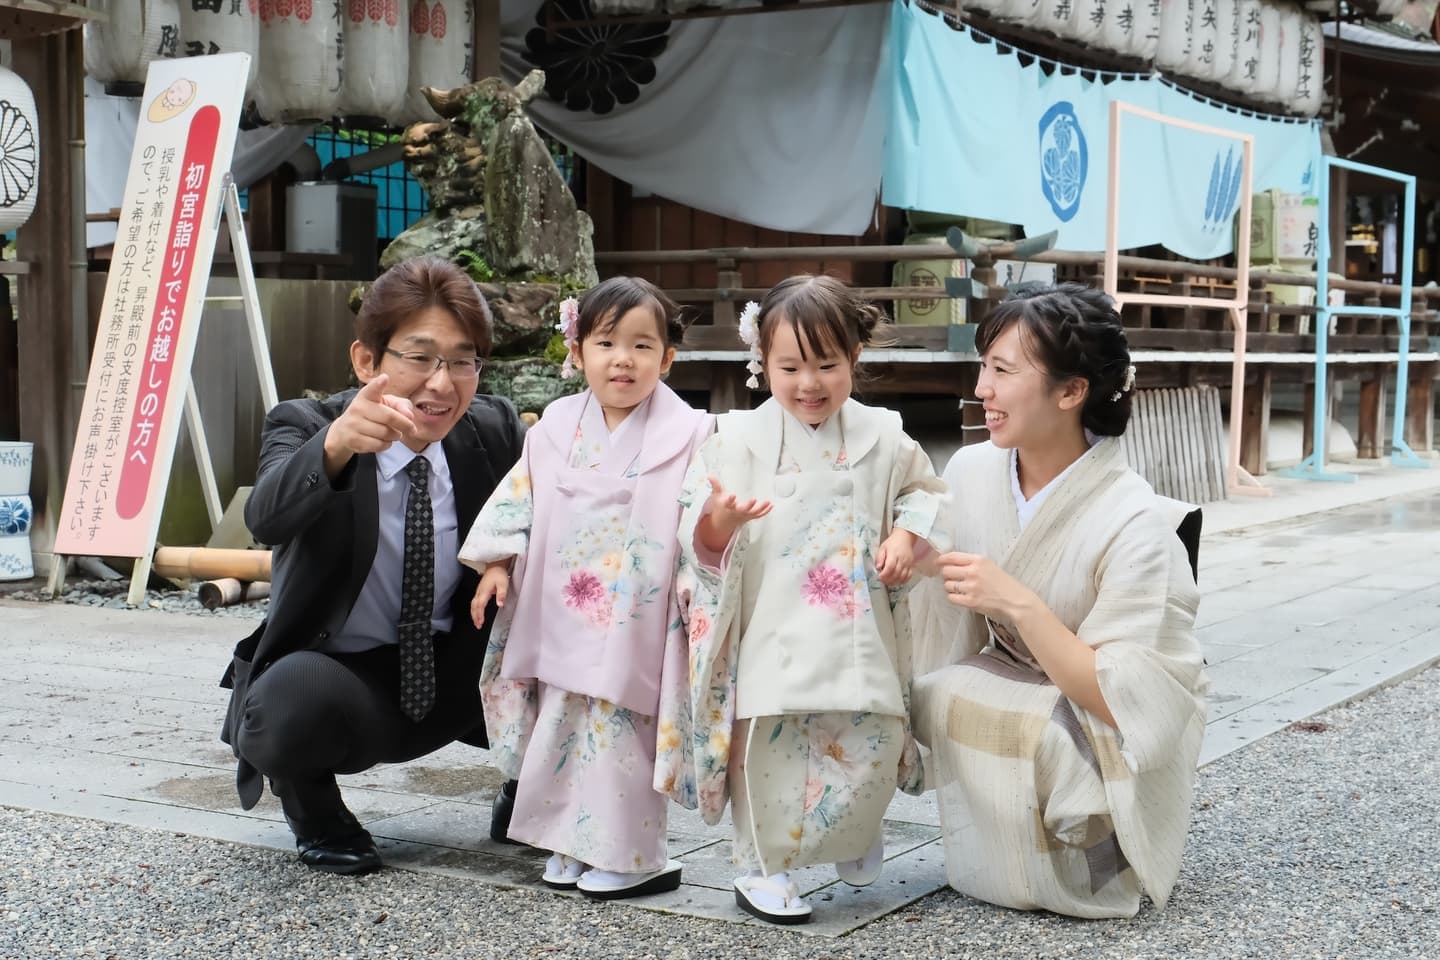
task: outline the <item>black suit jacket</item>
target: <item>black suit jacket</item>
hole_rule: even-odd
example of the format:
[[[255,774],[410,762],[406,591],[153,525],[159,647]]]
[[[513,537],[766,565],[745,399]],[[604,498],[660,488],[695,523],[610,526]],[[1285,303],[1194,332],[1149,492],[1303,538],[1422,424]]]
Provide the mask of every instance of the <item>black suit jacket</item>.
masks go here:
[[[246,523],[256,540],[273,546],[271,591],[268,615],[257,630],[238,644],[220,685],[233,690],[220,738],[232,745],[250,683],[281,656],[319,646],[344,625],[372,566],[377,543],[378,515],[375,456],[356,455],[332,484],[323,467],[323,443],[329,428],[357,394],[352,389],[321,401],[293,400],[278,404],[265,418],[256,483],[245,508]],[[511,403],[503,398],[479,395],[442,443],[453,482],[458,534],[462,541],[477,514],[501,478],[520,457],[524,428]],[[453,634],[463,642],[485,643],[490,618],[483,631],[477,631],[468,613],[479,575],[465,567],[452,599]],[[237,789],[246,810],[258,801],[262,787],[260,775],[237,751]]]

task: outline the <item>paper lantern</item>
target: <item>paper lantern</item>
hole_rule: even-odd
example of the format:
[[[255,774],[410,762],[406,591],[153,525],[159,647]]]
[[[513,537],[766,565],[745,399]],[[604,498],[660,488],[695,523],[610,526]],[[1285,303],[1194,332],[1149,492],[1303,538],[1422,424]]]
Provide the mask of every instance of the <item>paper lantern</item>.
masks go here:
[[[261,117],[270,122],[327,121],[339,111],[343,83],[343,36],[341,24],[333,17],[332,8],[325,0],[258,0],[261,63],[256,90],[256,105]],[[368,69],[370,65],[357,62],[358,69]]]
[[[1262,4],[1257,0],[1238,0],[1238,40],[1235,51],[1235,59],[1225,84],[1231,88],[1243,94],[1253,93],[1257,88],[1261,50],[1261,40]]]
[[[259,36],[258,0],[186,0],[180,7],[180,55],[197,56],[231,53],[245,53],[251,56],[247,93],[253,95],[258,73],[260,49]]]
[[[9,233],[27,222],[35,208],[37,179],[39,171],[39,140],[38,117],[33,94],[23,79],[9,69],[0,67],[0,233]],[[26,488],[5,492],[26,493]]]
[[[1156,62],[1163,70],[1185,73],[1190,52],[1195,0],[1163,0],[1159,41],[1157,49]]]
[[[1153,45],[1158,39],[1158,22],[1161,0],[1107,0],[1106,14],[1099,43],[1104,48],[1120,54],[1148,59],[1153,59]],[[1145,53],[1148,38],[1151,48],[1149,55]]]
[[[1188,76],[1213,81],[1217,46],[1220,42],[1218,5],[1220,0],[1193,0],[1192,15],[1191,42],[1183,72]]]
[[[1303,16],[1298,9],[1287,8],[1280,11],[1278,84],[1275,93],[1275,100],[1289,109],[1295,100],[1299,76],[1299,59],[1300,27]]]
[[[1118,5],[1116,0],[1074,0],[1074,9],[1069,24],[1069,32],[1067,36],[1087,45],[1102,46],[1107,18],[1112,15],[1107,12],[1107,6]]]
[[[400,0],[344,0],[344,89],[341,99],[341,111],[348,116],[374,121],[397,121],[404,112],[409,75],[409,7]],[[448,17],[441,17],[444,22],[448,32]]]
[[[449,89],[469,83],[472,78],[473,0],[413,0],[410,10],[409,47],[409,77],[406,107],[406,121],[435,120],[439,118],[419,91],[427,86],[439,89]]]
[[[173,58],[179,54],[180,12],[177,0],[91,0],[90,8],[104,12],[109,19],[103,21],[86,21],[84,28],[84,63],[87,74],[104,84],[107,93],[114,96],[137,97],[142,96],[150,62],[158,59]]]
[[[1319,19],[1312,17],[1302,17],[1299,30],[1297,79],[1293,106],[1296,113],[1311,116],[1317,115],[1322,106],[1324,90],[1323,69],[1324,44]]]
[[[1239,36],[1239,0],[1214,0],[1217,22],[1214,59],[1208,78],[1218,83],[1225,83],[1234,64],[1236,48]]]
[[[1278,99],[1281,68],[1281,12],[1278,7],[1268,4],[1261,4],[1260,50],[1256,84],[1252,94],[1261,99],[1273,101]]]
[[[1072,36],[1074,32],[1073,21],[1075,13],[1075,0],[1042,0],[1032,8],[1028,23],[1034,29],[1062,37]]]

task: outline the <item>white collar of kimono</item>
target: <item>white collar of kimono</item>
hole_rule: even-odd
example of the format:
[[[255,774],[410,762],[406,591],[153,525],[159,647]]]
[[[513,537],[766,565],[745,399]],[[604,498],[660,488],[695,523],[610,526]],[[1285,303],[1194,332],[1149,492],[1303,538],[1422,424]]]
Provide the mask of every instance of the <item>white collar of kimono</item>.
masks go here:
[[[638,423],[643,425],[646,421],[648,413],[654,393],[642,400],[613,430],[606,425],[609,440],[612,444],[618,441],[628,430],[632,429],[632,425]],[[599,417],[604,424],[604,410],[592,391],[587,398],[587,405],[593,409],[593,413]]]
[[[1012,494],[1016,506],[1019,529],[1023,530],[1038,511],[1046,499],[1089,453],[1090,450],[1074,461],[1059,474],[1027,500],[1023,494],[1018,475],[1018,450],[1011,449],[1009,455]],[[1102,438],[1086,429],[1084,435],[1091,451]]]
[[[448,469],[440,441],[430,443],[423,451],[417,454],[400,442],[394,442],[388,447],[376,454],[376,463],[382,477],[387,481],[393,479],[395,475],[407,467],[416,456],[423,456],[430,464],[432,473],[441,468]]]

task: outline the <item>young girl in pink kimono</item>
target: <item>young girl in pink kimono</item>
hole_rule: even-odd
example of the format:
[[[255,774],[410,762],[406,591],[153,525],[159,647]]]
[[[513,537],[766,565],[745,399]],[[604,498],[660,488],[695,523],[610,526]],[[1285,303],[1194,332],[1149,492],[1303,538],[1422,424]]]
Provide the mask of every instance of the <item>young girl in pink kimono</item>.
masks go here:
[[[807,864],[834,863],[841,879],[857,887],[875,881],[883,860],[881,821],[897,786],[919,793],[922,777],[909,726],[910,642],[904,595],[916,553],[935,537],[944,490],[922,448],[903,432],[899,414],[850,399],[855,365],[882,315],[833,278],[801,276],[780,283],[742,316],[741,337],[752,346],[752,389],[763,372],[773,398],[754,411],[724,414],[686,476],[679,536],[682,554],[676,590],[689,624],[692,708],[687,729],[662,729],[660,777],[679,802],[697,802],[707,822],[717,823],[729,798],[735,827],[734,859],[749,871],[733,881],[740,908],[773,923],[804,923],[811,913],[787,871]]]
[[[619,276],[562,305],[560,326],[570,350],[564,373],[579,365],[589,387],[582,394],[553,401],[526,435],[521,458],[481,510],[460,552],[461,561],[483,572],[471,609],[478,625],[492,596],[500,604],[481,676],[482,699],[495,765],[519,783],[508,837],[551,852],[542,881],[555,888],[575,888],[596,899],[615,899],[677,889],[681,866],[666,857],[666,797],[652,786],[662,677],[685,687],[685,636],[672,602],[680,491],[687,464],[713,428],[713,418],[694,410],[662,383],[683,330],[674,303],[648,281]]]

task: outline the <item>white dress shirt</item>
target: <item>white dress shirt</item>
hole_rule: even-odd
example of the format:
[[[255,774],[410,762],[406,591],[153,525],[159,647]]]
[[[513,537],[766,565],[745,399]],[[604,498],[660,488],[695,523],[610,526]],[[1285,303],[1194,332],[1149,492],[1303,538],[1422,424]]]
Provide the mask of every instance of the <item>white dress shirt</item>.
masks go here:
[[[458,539],[453,482],[441,444],[437,441],[418,454],[397,442],[375,456],[379,522],[375,556],[366,581],[343,627],[323,647],[331,652],[358,652],[382,645],[397,644],[403,570],[405,514],[410,490],[410,479],[405,469],[415,456],[424,456],[430,465],[428,486],[434,519],[434,579],[435,593],[431,628],[437,632],[449,631],[452,625],[449,605],[462,571],[457,559]]]

